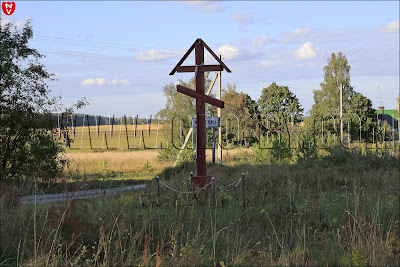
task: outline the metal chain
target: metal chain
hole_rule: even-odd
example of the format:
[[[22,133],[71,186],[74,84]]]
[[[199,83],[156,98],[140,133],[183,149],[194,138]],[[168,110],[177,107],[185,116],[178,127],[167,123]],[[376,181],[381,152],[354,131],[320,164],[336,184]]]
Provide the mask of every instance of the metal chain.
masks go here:
[[[171,187],[167,185],[163,182],[160,179],[160,184],[161,184],[167,188],[175,192],[180,193],[187,194],[191,194],[194,192],[189,191],[191,192],[180,191]],[[198,189],[196,189],[200,191],[206,188],[210,185],[212,184],[213,180],[210,181],[212,182],[210,182],[203,187]]]
[[[237,188],[240,183],[241,183],[243,178],[242,177],[240,178],[236,181],[230,184],[226,185],[219,185],[213,180],[215,180],[214,176],[211,181],[203,187],[196,190],[202,190],[206,188],[214,182],[216,187],[221,190],[224,191],[228,192],[233,190]],[[160,179],[160,184],[169,189],[175,192],[185,194],[191,194],[194,192],[190,191],[181,191],[173,188],[169,186],[162,181]],[[190,175],[189,177],[185,182],[184,184],[191,180],[192,177]],[[233,186],[232,188],[228,189],[223,189],[229,187],[230,187]]]
[[[241,182],[242,178],[239,178],[239,179],[232,183],[227,185],[221,186],[223,185],[217,185],[222,188],[229,187],[235,185],[235,187]]]
[[[242,180],[242,178],[239,178],[238,180],[230,184],[224,186],[218,185],[216,182],[215,184],[220,190],[228,192],[233,190],[236,189],[241,182]],[[224,189],[224,188],[228,187],[232,186],[234,186],[230,189]]]
[[[167,188],[175,192],[180,193],[186,194],[190,194],[193,192],[190,192],[180,191],[170,187],[171,186],[166,185],[165,183],[160,180],[160,184],[161,184]]]
[[[181,188],[186,185],[187,185],[188,182],[191,181],[192,176],[190,175],[188,179],[183,183],[184,184],[180,186]]]

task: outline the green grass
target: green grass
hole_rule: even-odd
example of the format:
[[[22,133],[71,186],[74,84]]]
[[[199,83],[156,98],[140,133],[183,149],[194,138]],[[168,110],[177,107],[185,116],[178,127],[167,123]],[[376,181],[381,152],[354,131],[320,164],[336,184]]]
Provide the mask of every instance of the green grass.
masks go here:
[[[243,208],[243,182],[237,189],[230,192],[215,191],[215,198],[192,198],[191,195],[175,193],[161,187],[160,206],[157,206],[156,181],[148,181],[148,187],[143,191],[93,200],[77,200],[72,202],[38,206],[36,212],[36,236],[34,230],[34,205],[26,205],[2,211],[0,216],[1,228],[0,232],[2,253],[0,259],[3,265],[47,265],[122,266],[126,265],[155,266],[161,262],[161,266],[243,266],[256,265],[347,266],[377,265],[397,266],[400,258],[399,158],[383,154],[376,155],[355,151],[335,150],[326,156],[315,160],[296,163],[264,163],[254,164],[247,162],[208,166],[208,173],[214,176],[219,184],[227,184],[240,178],[242,172],[246,172],[245,187],[246,209]],[[195,170],[195,164],[186,164],[173,168],[166,168],[159,174],[162,181],[175,188],[187,189],[185,182],[190,172]]]

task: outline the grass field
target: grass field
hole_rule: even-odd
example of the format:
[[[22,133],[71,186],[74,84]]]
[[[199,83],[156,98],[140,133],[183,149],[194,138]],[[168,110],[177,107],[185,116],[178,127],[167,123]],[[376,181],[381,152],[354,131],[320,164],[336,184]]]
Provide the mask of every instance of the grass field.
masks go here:
[[[137,127],[130,125],[126,127],[123,125],[107,125],[84,127],[75,127],[74,131],[70,129],[69,136],[72,140],[71,145],[71,150],[83,149],[84,150],[92,149],[97,150],[105,150],[109,149],[112,150],[116,149],[123,150],[127,150],[129,145],[129,149],[150,148],[161,147],[162,144],[165,148],[167,145],[164,140],[164,132],[162,131],[163,125],[152,124],[150,125],[138,125]]]
[[[66,157],[70,162],[64,169],[65,178],[69,176],[72,178],[76,175],[84,174],[87,176],[93,176],[97,175],[102,176],[108,176],[114,172],[114,176],[133,177],[152,178],[155,172],[159,172],[166,167],[171,166],[171,162],[164,162],[156,160],[158,154],[158,150],[139,150],[137,151],[128,151],[120,152],[120,151],[104,152],[67,153]]]
[[[157,206],[157,188],[154,180],[147,180],[148,187],[143,191],[93,200],[76,200],[64,203],[40,205],[25,205],[2,211],[0,215],[0,236],[1,248],[0,261],[2,265],[43,266],[47,265],[120,266],[287,266],[398,266],[400,258],[400,217],[399,158],[383,153],[376,154],[338,149],[325,156],[317,159],[287,163],[251,163],[252,152],[244,150],[227,156],[236,159],[225,165],[208,165],[208,173],[215,176],[217,184],[226,185],[240,178],[242,172],[246,172],[245,182],[241,182],[237,188],[229,192],[217,190],[205,199],[173,192],[164,187],[160,188],[160,204]],[[110,168],[118,168],[119,160],[128,159],[137,162],[142,158],[151,160],[154,154],[129,155],[137,152],[91,153],[92,159],[85,161],[86,153],[69,155],[94,169],[102,167],[91,163],[105,159]],[[184,164],[174,168],[168,167],[159,173],[161,181],[178,190],[188,191],[187,179],[196,164]],[[139,165],[125,171],[141,170]]]

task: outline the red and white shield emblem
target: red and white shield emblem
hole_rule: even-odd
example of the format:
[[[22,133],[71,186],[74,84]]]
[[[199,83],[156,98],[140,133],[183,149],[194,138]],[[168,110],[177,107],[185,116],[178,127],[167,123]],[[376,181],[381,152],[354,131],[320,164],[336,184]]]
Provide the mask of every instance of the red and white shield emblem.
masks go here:
[[[3,2],[2,5],[2,9],[4,13],[4,14],[8,15],[12,15],[15,10],[15,2]]]

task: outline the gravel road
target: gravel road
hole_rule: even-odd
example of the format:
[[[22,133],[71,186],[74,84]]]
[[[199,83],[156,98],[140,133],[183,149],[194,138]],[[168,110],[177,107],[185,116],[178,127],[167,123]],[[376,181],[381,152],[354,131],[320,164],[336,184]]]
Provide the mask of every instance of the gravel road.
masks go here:
[[[48,203],[61,201],[65,201],[71,198],[78,199],[83,199],[94,198],[107,195],[107,196],[116,194],[121,192],[137,190],[141,189],[146,187],[146,184],[140,184],[138,185],[121,187],[117,188],[104,189],[100,189],[84,190],[75,192],[65,193],[52,194],[42,195],[36,195],[36,203]],[[34,203],[35,199],[34,194],[29,196],[22,196],[20,200],[21,204],[28,203]],[[0,200],[0,207],[2,207],[2,204]]]

